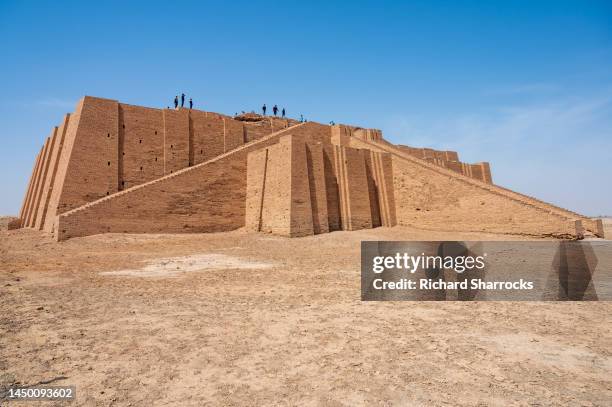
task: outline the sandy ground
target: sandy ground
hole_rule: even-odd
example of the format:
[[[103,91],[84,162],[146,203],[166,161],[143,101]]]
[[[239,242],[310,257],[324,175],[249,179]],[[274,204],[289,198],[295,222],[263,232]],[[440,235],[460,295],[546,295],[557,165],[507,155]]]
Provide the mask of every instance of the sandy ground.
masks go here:
[[[4,231],[7,230],[9,222],[17,218],[13,216],[0,216],[0,231]]]
[[[612,405],[612,303],[410,302],[363,303],[359,297],[360,240],[489,240],[509,238],[482,234],[436,233],[397,227],[356,232],[340,232],[299,239],[290,239],[240,232],[191,235],[100,235],[57,243],[38,231],[0,231],[0,386],[38,384],[77,385],[77,405],[351,405]]]

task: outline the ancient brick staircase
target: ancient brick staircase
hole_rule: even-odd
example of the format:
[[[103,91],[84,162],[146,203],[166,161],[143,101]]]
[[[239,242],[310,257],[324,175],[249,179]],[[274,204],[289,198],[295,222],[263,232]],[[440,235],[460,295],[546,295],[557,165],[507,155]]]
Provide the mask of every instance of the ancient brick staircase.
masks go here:
[[[587,231],[593,234],[598,234],[598,229],[595,220],[589,218],[574,212],[556,206],[526,195],[515,192],[500,186],[483,182],[476,179],[465,176],[449,169],[438,166],[427,161],[410,155],[386,142],[372,141],[352,139],[350,143],[356,147],[360,147],[379,149],[437,172],[441,174],[444,174],[466,183],[473,185],[486,190],[494,194],[500,195],[520,203],[557,216],[567,220],[578,220],[581,222],[579,226],[583,227]]]
[[[298,128],[308,125],[308,123],[298,123],[253,141],[244,144],[237,148],[215,157],[207,161],[182,169],[145,183],[137,185],[93,201],[71,210],[58,215],[56,222],[61,218],[64,219],[75,215],[83,211],[116,199],[121,196],[126,195],[158,183],[174,178],[179,177],[185,174],[211,164],[229,156],[251,148],[256,145],[263,144],[286,133],[293,131]],[[53,232],[57,239],[58,230],[57,225],[54,225]]]

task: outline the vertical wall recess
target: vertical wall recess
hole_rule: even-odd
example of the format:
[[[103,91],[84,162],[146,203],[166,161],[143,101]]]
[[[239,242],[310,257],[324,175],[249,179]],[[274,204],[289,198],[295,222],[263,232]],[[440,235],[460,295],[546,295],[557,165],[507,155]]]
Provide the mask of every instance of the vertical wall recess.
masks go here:
[[[305,152],[306,154],[306,160],[312,212],[313,228],[314,234],[325,233],[330,232],[329,224],[327,202],[326,185],[323,147],[321,143],[307,143]]]
[[[193,122],[191,116],[191,112],[189,112],[188,117],[188,166],[190,166],[194,165],[195,161],[194,156],[194,137]]]
[[[124,174],[125,143],[125,128],[124,111],[121,104],[117,104],[118,109],[117,144],[117,190],[119,191],[123,190],[125,185]]]
[[[339,229],[350,230],[369,228],[376,224],[395,225],[394,210],[390,208],[394,201],[389,187],[392,183],[389,154],[376,153],[372,159],[365,155],[367,151],[338,146],[324,147],[322,143],[313,140],[307,142],[300,138],[288,135],[281,138],[278,143],[249,153],[247,168],[247,196],[246,225],[249,230],[267,232],[292,237],[323,233]],[[370,197],[368,179],[376,192]],[[373,217],[379,221],[373,222]]]

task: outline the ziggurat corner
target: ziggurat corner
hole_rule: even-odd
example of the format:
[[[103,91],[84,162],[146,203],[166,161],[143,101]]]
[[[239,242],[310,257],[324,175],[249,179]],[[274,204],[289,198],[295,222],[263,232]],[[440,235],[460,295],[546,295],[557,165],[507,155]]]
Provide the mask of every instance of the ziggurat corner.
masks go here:
[[[423,229],[447,231],[470,231],[579,239],[586,233],[604,237],[601,222],[495,185],[487,162],[469,164],[460,162],[456,152],[407,147],[386,142],[379,130],[340,125],[328,126],[313,122],[299,123],[293,120],[251,115],[232,117],[206,111],[158,109],[123,104],[113,100],[85,96],[47,138],[36,159],[16,226],[46,231],[59,240],[102,233],[165,233],[229,231],[240,228],[294,237],[345,230],[408,225]]]

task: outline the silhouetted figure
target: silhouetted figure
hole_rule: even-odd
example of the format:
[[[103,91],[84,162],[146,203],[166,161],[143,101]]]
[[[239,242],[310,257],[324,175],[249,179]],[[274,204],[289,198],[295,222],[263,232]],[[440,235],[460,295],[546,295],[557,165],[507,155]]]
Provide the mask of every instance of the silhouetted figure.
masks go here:
[[[176,110],[178,107],[178,96],[179,95],[175,96],[174,102],[174,106]]]
[[[300,115],[300,121],[301,123],[305,121],[304,120],[303,115]]]
[[[335,125],[335,123],[333,120],[329,122],[331,124],[329,125],[333,125],[331,126]]]
[[[265,104],[262,106],[263,115],[264,115],[265,117],[266,113],[267,108]]]
[[[193,102],[191,97],[189,100],[189,109],[191,110],[193,106]]]
[[[183,92],[181,95],[181,107],[184,107],[185,98],[185,94]]]
[[[275,106],[274,104],[273,108],[273,112],[274,116],[277,116],[278,110],[279,110],[276,104]]]
[[[286,114],[285,108],[283,108],[281,112],[282,116],[282,118],[285,118]]]

